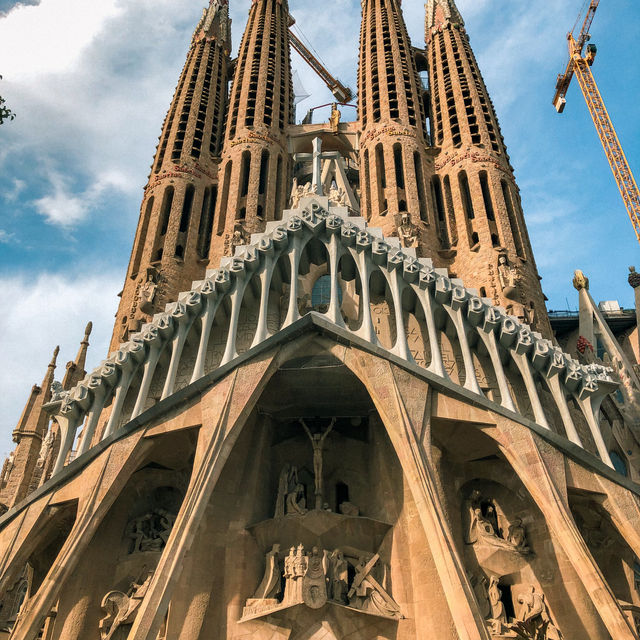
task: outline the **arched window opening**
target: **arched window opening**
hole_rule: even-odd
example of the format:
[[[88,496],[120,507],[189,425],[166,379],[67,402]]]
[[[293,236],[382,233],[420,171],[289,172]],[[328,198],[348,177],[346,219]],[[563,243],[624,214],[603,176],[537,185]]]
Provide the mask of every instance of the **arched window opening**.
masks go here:
[[[248,194],[250,174],[251,157],[251,153],[248,151],[243,151],[241,159],[241,181],[240,196],[243,197]]]
[[[370,183],[369,150],[367,149],[364,155],[364,181],[366,202],[365,207],[366,215],[366,219],[369,220],[371,213],[371,192]]]
[[[281,201],[282,187],[281,183],[282,181],[283,161],[282,156],[280,153],[278,156],[276,172],[276,180],[275,207],[275,212],[274,216],[276,220],[280,220],[282,216],[283,207]]]
[[[466,217],[470,220],[475,218],[475,213],[473,207],[473,202],[471,196],[467,175],[465,171],[461,171],[458,177],[463,207]]]
[[[268,175],[269,165],[269,150],[264,150],[261,155],[261,159],[259,181],[259,194],[264,194],[266,190],[267,186]]]
[[[448,249],[451,245],[448,234],[445,208],[442,189],[442,185],[439,176],[433,176],[431,182],[436,210],[436,219],[441,243],[444,248]]]
[[[195,187],[191,184],[187,186],[185,194],[181,216],[180,220],[179,231],[181,233],[188,231],[189,224],[192,208],[195,191]]]
[[[378,201],[378,214],[383,215],[386,213],[387,207],[385,196],[386,181],[384,155],[383,149],[381,144],[378,144],[375,149],[376,175],[376,181]]]
[[[260,203],[258,206],[257,204],[257,217],[259,220],[263,220],[264,215],[263,214],[263,207]]]
[[[480,287],[479,294],[481,298],[485,298],[487,296],[486,289],[485,287]]]
[[[400,144],[394,144],[393,149],[394,164],[395,170],[396,182],[396,186],[400,189],[404,189],[405,186],[404,181],[404,171],[402,153],[402,149]]]
[[[495,220],[495,215],[490,192],[487,173],[486,171],[481,171],[479,175],[481,187],[485,209],[488,220],[493,221]]]
[[[501,180],[501,185],[511,231],[517,255],[523,259],[525,256],[520,231],[514,208],[509,186],[505,180]]]
[[[407,210],[407,205],[405,200],[400,200],[399,203],[399,211],[402,212],[406,212]]]
[[[444,196],[445,204],[447,212],[447,216],[449,221],[449,228],[451,245],[456,246],[458,241],[458,237],[455,217],[453,205],[452,193],[449,176],[445,176],[443,180]]]
[[[181,245],[177,245],[174,254],[176,258],[184,259],[184,247]]]
[[[201,259],[207,258],[209,254],[209,249],[213,227],[213,221],[217,192],[217,184],[210,188],[206,188],[203,199],[198,234],[198,254]]]
[[[477,232],[472,232],[471,235],[471,246],[473,247],[479,243],[479,237]]]
[[[493,247],[497,247],[500,246],[498,235],[494,233],[492,233],[491,236],[492,245]]]
[[[378,144],[375,149],[376,161],[376,168],[379,186],[383,189],[387,188],[386,187],[386,182],[385,165],[383,148],[381,144]]]
[[[230,181],[232,166],[231,160],[226,166],[225,169],[223,181],[221,202],[218,217],[216,232],[218,236],[222,235],[225,227]]]
[[[424,178],[422,168],[422,161],[418,152],[414,152],[414,167],[416,178],[419,204],[420,218],[423,222],[428,223],[428,216],[427,199],[425,189]]]
[[[174,193],[174,186],[169,186],[165,191],[162,206],[160,220],[161,218],[160,231],[160,236],[166,235],[173,201]]]
[[[154,196],[151,196],[147,202],[144,213],[138,239],[131,272],[131,278],[135,278],[138,273],[140,266],[143,251],[145,246],[145,242],[154,201]]]
[[[245,220],[246,218],[246,207],[241,207],[238,212],[237,219],[240,220]]]

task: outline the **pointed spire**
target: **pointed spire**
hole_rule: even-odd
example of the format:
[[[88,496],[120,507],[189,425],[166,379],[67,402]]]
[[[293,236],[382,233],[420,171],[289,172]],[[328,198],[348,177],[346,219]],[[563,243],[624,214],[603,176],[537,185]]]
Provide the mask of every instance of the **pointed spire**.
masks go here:
[[[426,40],[429,40],[432,29],[440,29],[445,25],[449,23],[456,23],[464,27],[464,22],[454,0],[428,0],[426,7]]]
[[[210,0],[209,7],[204,9],[202,16],[194,32],[194,40],[200,40],[202,37],[216,39],[220,44],[225,45],[225,49],[228,51],[231,45],[230,36],[230,21],[228,15],[228,0]]]
[[[53,355],[43,379],[41,386],[34,384],[32,388],[22,414],[13,432],[13,438],[15,442],[19,441],[20,437],[26,434],[37,433],[42,426],[43,420],[42,415],[42,405],[47,403],[51,396],[51,386],[54,380],[54,371],[56,367],[57,357],[59,353],[59,346],[56,346],[53,352]]]
[[[56,367],[57,359],[60,349],[59,345],[55,347],[51,361],[48,366],[42,383],[41,388],[44,392],[46,398],[45,402],[49,400],[50,394],[50,387],[53,382],[54,378],[54,371]]]
[[[87,351],[89,344],[89,340],[88,339],[92,330],[92,322],[89,322],[85,329],[84,337],[80,344],[80,347],[75,360],[67,363],[66,368],[66,372],[62,384],[63,387],[66,391],[76,385],[86,374],[84,367],[85,367]]]

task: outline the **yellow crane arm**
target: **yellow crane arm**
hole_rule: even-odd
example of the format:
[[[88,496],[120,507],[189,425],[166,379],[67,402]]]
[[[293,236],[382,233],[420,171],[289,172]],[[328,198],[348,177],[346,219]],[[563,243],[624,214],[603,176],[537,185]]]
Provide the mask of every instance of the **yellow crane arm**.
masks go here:
[[[640,243],[640,193],[615,130],[596,83],[587,60],[579,54],[575,54],[573,58],[573,68],[606,155],[638,240]]]
[[[289,29],[289,38],[292,46],[318,75],[323,80],[334,96],[340,103],[347,103],[353,96],[351,89],[332,76],[329,72],[317,59],[294,33]]]

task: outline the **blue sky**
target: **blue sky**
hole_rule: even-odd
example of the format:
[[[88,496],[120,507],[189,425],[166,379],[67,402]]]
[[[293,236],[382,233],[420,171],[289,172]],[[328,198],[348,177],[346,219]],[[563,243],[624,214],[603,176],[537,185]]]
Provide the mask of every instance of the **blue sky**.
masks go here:
[[[31,0],[27,2],[0,0],[0,91],[18,117],[0,128],[0,287],[8,303],[0,324],[0,456],[10,449],[9,436],[32,384],[40,381],[54,345],[61,344],[59,378],[67,360],[73,358],[87,320],[95,321],[89,365],[94,366],[104,357],[134,234],[142,191],[160,131],[192,34],[206,0]],[[627,265],[638,263],[638,245],[576,82],[571,88],[565,113],[558,116],[550,103],[557,74],[563,71],[567,56],[565,35],[573,24],[584,0],[457,0],[497,111],[521,191],[527,224],[550,309],[576,308],[577,296],[571,285],[572,271],[580,267],[590,278],[595,300],[616,299],[629,308],[634,297],[626,281]],[[640,98],[640,44],[637,33],[640,22],[640,3],[636,0],[602,0],[591,31],[599,52],[593,69],[632,168],[640,173],[640,122],[637,105]],[[318,11],[316,2],[290,0],[291,13],[331,71],[355,89],[360,6],[359,0],[337,0]],[[331,95],[295,54],[292,62],[311,97],[299,105],[299,117],[311,106],[331,101]],[[423,2],[404,0],[403,7],[413,44],[423,46]],[[237,48],[249,6],[249,0],[231,0],[234,44]]]

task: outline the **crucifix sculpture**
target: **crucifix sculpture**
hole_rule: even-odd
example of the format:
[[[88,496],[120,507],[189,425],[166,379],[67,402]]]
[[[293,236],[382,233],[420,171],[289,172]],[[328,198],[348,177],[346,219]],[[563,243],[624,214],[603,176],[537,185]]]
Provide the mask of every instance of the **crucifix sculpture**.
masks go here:
[[[313,153],[296,153],[293,157],[295,162],[312,160],[312,192],[319,196],[323,196],[322,175],[322,161],[337,158],[341,155],[337,151],[325,152],[321,152],[322,141],[319,137],[315,137],[312,142]]]
[[[310,430],[302,418],[299,420],[306,432],[311,442],[313,449],[313,459],[315,488],[315,509],[320,510],[323,508],[323,491],[322,468],[323,463],[322,458],[322,450],[324,442],[336,422],[336,418],[334,417],[324,432],[320,433],[312,434]]]

